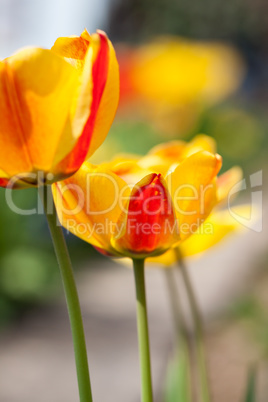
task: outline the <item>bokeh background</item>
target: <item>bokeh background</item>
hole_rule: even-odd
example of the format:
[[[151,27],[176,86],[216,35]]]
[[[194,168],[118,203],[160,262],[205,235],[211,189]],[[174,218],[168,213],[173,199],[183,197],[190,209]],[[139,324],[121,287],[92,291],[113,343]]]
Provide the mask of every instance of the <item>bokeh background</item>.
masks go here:
[[[117,116],[106,141],[91,160],[96,163],[112,158],[118,152],[145,153],[154,145],[172,139],[190,140],[196,133],[205,133],[215,138],[224,161],[223,172],[234,165],[241,165],[249,188],[249,176],[261,170],[263,174],[263,208],[260,214],[263,224],[262,232],[256,232],[253,228],[231,236],[208,252],[187,261],[206,323],[206,335],[213,394],[217,402],[238,401],[243,397],[249,365],[257,365],[259,369],[258,386],[258,401],[268,401],[268,314],[267,227],[267,186],[268,116],[268,3],[264,0],[234,0],[230,3],[219,0],[72,0],[0,0],[0,57],[5,58],[21,46],[34,45],[50,48],[58,36],[79,35],[86,27],[90,33],[99,28],[105,30],[116,45],[121,71],[121,98]],[[6,205],[5,190],[0,190],[0,401],[7,402],[78,401],[70,332],[58,270],[44,216],[22,216],[11,211]],[[91,246],[70,235],[66,235],[77,277],[85,322],[93,389],[97,401],[135,402],[139,400],[139,375],[132,271],[98,255]],[[154,388],[157,401],[174,402],[165,390],[167,368],[174,353],[174,337],[166,287],[160,269],[149,269],[147,273]],[[13,193],[14,203],[20,208],[34,208],[38,202],[36,190],[24,190]],[[250,188],[242,192],[237,202],[250,203],[251,196]]]

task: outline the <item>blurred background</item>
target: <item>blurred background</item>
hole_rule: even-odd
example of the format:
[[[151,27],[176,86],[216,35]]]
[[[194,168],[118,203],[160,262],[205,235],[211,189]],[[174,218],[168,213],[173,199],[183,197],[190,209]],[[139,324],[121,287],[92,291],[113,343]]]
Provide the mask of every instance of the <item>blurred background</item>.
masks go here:
[[[94,0],[0,0],[0,57],[5,58],[22,46],[35,45],[50,48],[58,36],[79,35],[86,27],[90,33],[99,28],[107,32],[116,47],[121,73],[121,96],[117,116],[105,143],[92,158],[93,164],[110,159],[118,152],[145,153],[154,145],[172,139],[189,140],[196,134],[205,133],[215,138],[224,162],[222,172],[234,165],[241,165],[248,187],[250,174],[263,171],[263,190],[262,232],[247,230],[231,236],[212,249],[187,261],[206,323],[206,335],[213,394],[216,402],[237,401],[243,397],[248,367],[257,364],[259,369],[258,385],[259,401],[268,401],[268,335],[267,206],[267,186],[265,179],[268,169],[267,155],[268,147],[268,3],[264,0],[234,0],[230,3],[219,0]],[[70,331],[59,274],[44,216],[21,216],[7,209],[4,190],[0,188],[0,401],[7,402],[78,401]],[[67,233],[67,239],[77,277],[85,323],[93,388],[96,401],[134,402],[139,400],[139,375],[132,271],[98,255],[91,246]],[[174,353],[174,337],[166,287],[160,269],[149,269],[147,273],[149,314],[152,343],[153,377],[156,401],[175,402],[165,390],[167,368]],[[13,201],[20,208],[35,208],[38,194],[33,189],[14,192]],[[236,203],[251,203],[250,188],[241,193]]]

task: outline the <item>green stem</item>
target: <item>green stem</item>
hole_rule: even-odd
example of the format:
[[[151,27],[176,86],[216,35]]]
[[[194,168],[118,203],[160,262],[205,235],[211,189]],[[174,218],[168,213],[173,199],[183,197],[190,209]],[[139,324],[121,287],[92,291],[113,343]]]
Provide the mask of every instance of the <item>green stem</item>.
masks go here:
[[[163,270],[168,290],[169,299],[171,308],[172,316],[177,337],[179,338],[181,337],[185,339],[189,344],[189,335],[187,327],[185,318],[183,312],[181,308],[181,303],[178,291],[176,284],[176,280],[173,268],[168,268],[168,267]]]
[[[80,402],[92,402],[92,398],[87,357],[86,345],[81,312],[80,305],[71,262],[65,240],[62,229],[57,220],[57,213],[52,198],[51,188],[47,186],[47,192],[45,188],[40,188],[39,193],[44,206],[44,210],[46,214],[47,220],[60,270],[63,283],[69,316],[73,340],[75,358],[79,391],[80,398]]]
[[[179,250],[175,250],[180,270],[184,283],[188,297],[193,319],[195,331],[195,337],[197,353],[197,361],[199,374],[200,378],[201,388],[201,398],[202,402],[210,402],[211,400],[207,368],[206,358],[205,353],[204,338],[203,323],[202,318],[192,285],[188,272],[181,254]]]
[[[174,268],[167,267],[163,270],[165,277],[167,286],[169,298],[176,336],[177,346],[180,353],[187,358],[187,361],[189,361],[188,372],[189,383],[195,384],[195,378],[194,373],[192,369],[193,364],[193,349],[190,335],[182,308],[181,307],[181,302],[175,275]],[[191,385],[189,384],[188,396],[188,400],[191,400],[191,392],[192,394],[192,400],[196,401],[195,389],[194,385],[191,390]]]
[[[140,259],[133,259],[134,274],[135,278],[136,292],[137,323],[140,361],[142,393],[142,402],[153,402],[152,385],[151,375],[150,352],[149,342],[148,325],[147,309],[146,300],[145,283],[144,274],[144,260]]]

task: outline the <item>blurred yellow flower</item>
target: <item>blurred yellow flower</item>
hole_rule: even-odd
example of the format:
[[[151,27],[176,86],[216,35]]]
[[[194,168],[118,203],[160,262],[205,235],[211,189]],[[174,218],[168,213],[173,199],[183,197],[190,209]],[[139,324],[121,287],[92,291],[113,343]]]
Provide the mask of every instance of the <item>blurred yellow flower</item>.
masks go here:
[[[189,129],[202,109],[222,100],[238,89],[245,75],[245,66],[238,52],[233,48],[222,43],[200,41],[168,36],[156,38],[150,43],[134,47],[122,46],[118,48],[118,56],[120,68],[121,93],[120,100],[121,109],[125,110],[128,105],[130,111],[137,110],[151,120],[160,131],[175,133]]]

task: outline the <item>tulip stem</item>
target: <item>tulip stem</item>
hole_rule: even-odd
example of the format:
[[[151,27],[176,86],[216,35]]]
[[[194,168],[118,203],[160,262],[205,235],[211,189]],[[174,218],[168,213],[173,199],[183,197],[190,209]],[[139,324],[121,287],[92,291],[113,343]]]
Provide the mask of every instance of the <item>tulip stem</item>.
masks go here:
[[[188,297],[193,320],[195,332],[195,339],[197,354],[197,361],[200,380],[201,388],[201,398],[202,402],[210,402],[211,400],[208,376],[207,365],[205,353],[204,338],[203,322],[201,314],[199,308],[198,304],[187,268],[184,263],[183,257],[178,249],[175,250],[180,270],[185,287]]]
[[[186,357],[187,363],[187,378],[189,379],[189,383],[185,385],[188,392],[187,394],[188,396],[187,400],[196,401],[195,388],[191,389],[191,379],[193,383],[195,379],[192,370],[191,363],[193,359],[192,352],[191,338],[187,325],[185,317],[181,304],[180,296],[176,282],[176,278],[175,274],[174,269],[169,267],[165,267],[164,272],[165,277],[168,291],[169,299],[173,321],[176,338],[176,347],[179,352],[179,355],[181,358]]]
[[[165,269],[163,270],[167,286],[172,316],[177,337],[181,337],[180,336],[186,340],[188,344],[190,343],[189,336],[189,332],[187,328],[185,317],[182,310],[181,306],[181,302],[176,284],[176,279],[175,275],[173,268],[165,267]]]
[[[53,243],[55,252],[59,266],[64,288],[64,289],[68,310],[73,342],[77,374],[80,402],[92,402],[92,398],[90,381],[87,357],[87,352],[81,311],[78,294],[76,286],[71,262],[67,247],[63,233],[62,228],[58,223],[56,209],[52,197],[51,187],[47,185],[47,192],[45,188],[39,188],[40,197],[42,201]]]
[[[141,396],[142,394],[141,402],[153,402],[152,384],[151,375],[150,352],[148,326],[147,308],[146,301],[145,281],[144,274],[144,260],[140,259],[133,259],[134,274],[135,278],[136,294],[137,323],[138,334],[139,350],[140,359],[141,379]]]

